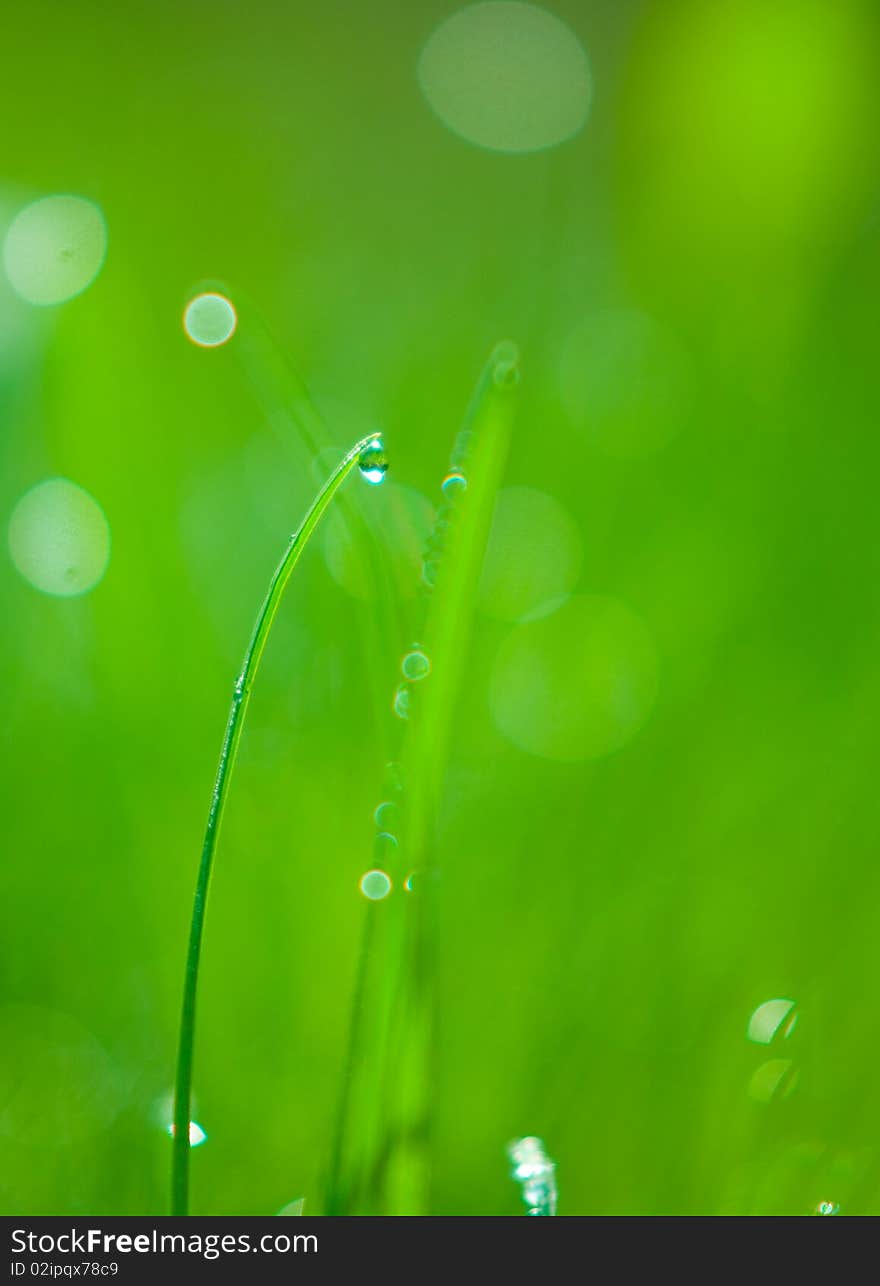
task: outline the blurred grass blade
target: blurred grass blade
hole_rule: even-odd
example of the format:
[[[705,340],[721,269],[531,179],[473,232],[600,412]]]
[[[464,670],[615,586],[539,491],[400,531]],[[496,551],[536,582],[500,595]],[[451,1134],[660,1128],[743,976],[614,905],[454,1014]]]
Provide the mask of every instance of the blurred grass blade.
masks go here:
[[[400,846],[390,853],[386,866],[396,892],[385,901],[368,905],[355,996],[348,1057],[342,1087],[327,1200],[328,1213],[424,1214],[427,1177],[426,1141],[429,1119],[429,1064],[432,1035],[432,957],[431,912],[426,883],[412,899],[403,889],[408,872],[424,871],[435,865],[431,839],[463,669],[466,664],[480,574],[496,495],[507,457],[518,373],[516,346],[505,342],[496,347],[482,371],[452,453],[453,468],[464,471],[468,484],[453,504],[444,505],[425,560],[426,608],[419,635],[431,664],[431,680],[417,685],[401,751]]]
[[[519,377],[519,352],[511,342],[498,344],[483,370],[462,431],[454,447],[451,464],[466,480],[465,490],[458,495],[451,511],[431,593],[423,636],[432,671],[427,682],[419,683],[401,764],[405,784],[403,849],[407,866],[420,882],[409,910],[401,985],[407,996],[397,1007],[396,1062],[401,1069],[396,1092],[390,1102],[390,1137],[386,1181],[389,1204],[405,1202],[411,1213],[426,1213],[429,1200],[435,1006],[434,967],[436,944],[433,876],[442,872],[442,855],[435,852],[434,835],[463,676],[466,667],[482,569],[498,489],[502,480],[508,455]]]
[[[515,402],[513,395],[519,380],[518,350],[511,342],[498,344],[483,370],[453,455],[453,466],[464,473],[467,483],[450,517],[443,554],[439,561],[424,632],[424,643],[432,665],[431,679],[420,688],[416,716],[410,722],[402,766],[406,785],[406,856],[410,868],[424,865],[447,758],[450,733],[456,713],[462,673],[466,665],[481,571],[497,493],[506,466]]]
[[[207,899],[215,849],[250,696],[261,658],[286,585],[297,562],[333,497],[367,448],[380,440],[380,434],[370,434],[349,450],[319,492],[298,529],[293,535],[275,572],[256,620],[240,673],[236,681],[211,802],[196,885],[186,965],[175,1089],[172,1160],[172,1215],[188,1214],[189,1165],[192,1076],[198,978]]]

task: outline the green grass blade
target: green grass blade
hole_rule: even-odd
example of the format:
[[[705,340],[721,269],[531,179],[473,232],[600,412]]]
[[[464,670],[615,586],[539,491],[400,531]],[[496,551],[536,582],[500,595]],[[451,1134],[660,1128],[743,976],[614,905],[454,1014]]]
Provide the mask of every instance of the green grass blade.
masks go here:
[[[395,890],[387,900],[365,906],[366,921],[357,978],[348,1056],[342,1086],[327,1198],[327,1213],[423,1213],[426,1168],[421,1157],[427,1132],[432,993],[431,907],[425,893],[412,898],[402,888],[408,871],[432,866],[431,838],[462,672],[466,660],[481,568],[498,485],[503,474],[511,432],[518,354],[514,345],[497,345],[479,379],[453,453],[455,463],[467,472],[467,489],[455,504],[448,526],[434,588],[430,590],[420,638],[433,663],[430,678],[415,686],[413,711],[406,723],[402,750],[401,843],[386,865]]]
[[[518,383],[518,349],[508,341],[496,346],[481,374],[460,438],[466,437],[467,447],[457,455],[468,481],[449,523],[446,545],[438,567],[423,639],[432,667],[431,677],[419,686],[417,706],[410,721],[403,759],[403,773],[406,786],[406,860],[410,867],[424,865],[448,752],[449,738],[456,711],[462,672],[466,664],[481,572],[497,492],[506,464],[515,405],[514,391]]]
[[[409,902],[393,1043],[393,1063],[401,1069],[388,1115],[390,1138],[385,1165],[385,1189],[390,1208],[425,1214],[429,1196],[435,1006],[434,965],[437,948],[435,889],[431,877],[442,870],[442,855],[435,852],[434,833],[464,671],[467,665],[481,573],[497,492],[502,480],[510,443],[519,377],[518,350],[509,342],[495,348],[482,372],[453,455],[468,484],[451,511],[421,640],[432,666],[430,677],[415,684],[402,763],[405,793],[401,850],[408,870],[421,873],[421,888]]]
[[[172,1215],[188,1214],[189,1165],[192,1077],[198,981],[207,899],[217,841],[245,716],[258,667],[283,594],[292,572],[311,536],[334,496],[367,447],[379,439],[380,434],[371,434],[359,442],[347,453],[319,492],[290,541],[274,573],[254,626],[239,676],[236,680],[211,801],[196,885],[186,963],[175,1089],[172,1159]]]

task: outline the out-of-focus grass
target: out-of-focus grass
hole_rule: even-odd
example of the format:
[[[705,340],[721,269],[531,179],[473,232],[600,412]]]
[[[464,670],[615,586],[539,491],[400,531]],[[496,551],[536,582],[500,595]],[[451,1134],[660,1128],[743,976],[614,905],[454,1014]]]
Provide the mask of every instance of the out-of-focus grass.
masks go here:
[[[417,623],[418,641],[404,648],[391,707],[397,723],[395,758],[386,765],[383,796],[376,809],[376,858],[387,881],[387,894],[367,905],[352,1005],[352,1023],[341,1092],[327,1196],[328,1213],[424,1214],[429,1212],[435,1047],[435,902],[443,861],[433,842],[462,670],[467,656],[479,582],[494,505],[510,442],[513,393],[519,378],[517,348],[501,342],[486,361],[451,453],[450,470],[441,483],[441,502],[420,569],[419,590],[423,602]]]
[[[162,1212],[171,1144],[165,1133],[193,857],[203,824],[205,769],[264,571],[316,487],[310,460],[289,458],[277,434],[288,394],[256,379],[245,317],[230,344],[207,353],[185,341],[179,315],[204,280],[240,282],[308,383],[335,444],[383,428],[402,512],[417,492],[433,504],[472,366],[502,333],[521,339],[526,372],[504,484],[546,492],[572,517],[584,551],[575,593],[621,600],[642,620],[657,653],[655,705],[626,746],[593,761],[550,761],[510,741],[489,701],[499,650],[516,627],[484,601],[473,625],[435,841],[442,851],[431,1209],[438,1213],[519,1213],[503,1152],[510,1138],[539,1134],[557,1163],[562,1212],[807,1212],[826,1198],[852,1213],[878,1210],[875,1072],[880,1042],[869,994],[877,938],[876,593],[878,190],[876,13],[861,3],[764,5],[710,3],[554,5],[589,51],[595,95],[584,132],[554,150],[513,157],[476,149],[445,130],[418,95],[416,60],[448,6],[259,6],[259,20],[232,7],[33,3],[7,19],[0,237],[19,208],[45,193],[75,191],[100,203],[110,231],[107,261],[93,287],[56,310],[29,308],[0,280],[0,503],[4,529],[18,497],[48,475],[68,476],[100,500],[113,534],[109,572],[92,594],[64,601],[40,594],[0,559],[4,851],[0,874],[0,1208],[11,1213]],[[329,1155],[370,847],[388,734],[364,687],[390,694],[416,602],[370,640],[371,606],[333,579],[323,547],[303,558],[254,700],[224,832],[224,878],[213,891],[195,1113],[209,1137],[192,1155],[195,1211],[269,1212],[304,1194],[314,1210]],[[748,1016],[772,996],[797,1000],[800,1021],[779,1050],[747,1040]],[[595,334],[609,313],[615,338],[652,334],[659,364],[597,366]],[[787,1096],[755,1097],[754,1076],[773,1060],[791,1060],[800,1076]]]

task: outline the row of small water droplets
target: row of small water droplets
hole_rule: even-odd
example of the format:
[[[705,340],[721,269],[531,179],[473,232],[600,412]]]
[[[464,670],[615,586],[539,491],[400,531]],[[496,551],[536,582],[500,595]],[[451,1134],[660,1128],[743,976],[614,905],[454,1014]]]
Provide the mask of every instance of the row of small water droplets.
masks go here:
[[[361,892],[372,901],[380,900],[391,892],[391,882],[383,867],[399,848],[399,829],[403,784],[400,764],[393,761],[386,766],[382,800],[374,811],[375,830],[373,846],[374,868],[361,877]],[[427,614],[427,602],[434,587],[450,523],[457,501],[467,486],[463,467],[472,435],[460,432],[453,449],[449,472],[441,485],[442,498],[433,527],[425,545],[419,588],[420,619],[424,624]],[[428,652],[420,641],[413,641],[403,654],[400,664],[400,678],[393,695],[391,705],[393,716],[402,722],[408,721],[412,714],[414,693],[431,674],[432,664]],[[359,461],[362,475],[371,483],[381,482],[388,467],[381,443],[378,455]],[[410,872],[404,881],[404,891],[413,892],[418,882],[418,873]]]
[[[392,891],[392,882],[384,868],[398,846],[398,839],[392,828],[396,828],[397,804],[392,800],[385,800],[375,810],[376,833],[374,837],[373,856],[374,866],[361,877],[359,886],[362,894],[370,901],[381,901]],[[380,435],[362,451],[358,461],[359,470],[365,481],[371,485],[380,485],[388,474],[388,462],[383,440]]]
[[[390,762],[386,769],[384,788],[386,797],[375,809],[374,818],[376,828],[373,844],[373,868],[364,873],[360,882],[361,893],[370,901],[382,901],[392,890],[392,882],[385,869],[399,847],[398,830],[400,810],[399,799],[403,791],[399,765]],[[388,462],[382,438],[378,438],[361,452],[358,465],[362,477],[371,485],[380,485],[388,473]],[[418,644],[414,644],[401,661],[401,671],[407,683],[418,681],[430,673],[430,661]],[[402,683],[395,693],[393,704],[394,713],[400,718],[407,719],[409,711],[409,688]],[[413,883],[411,874],[404,882],[404,889],[412,891]]]
[[[521,1186],[522,1199],[528,1208],[527,1214],[533,1216],[552,1216],[556,1214],[558,1197],[555,1174],[556,1166],[546,1153],[542,1140],[532,1135],[513,1141],[507,1149],[512,1168],[512,1176]]]
[[[433,526],[425,544],[418,590],[421,626],[427,621],[428,606],[447,547],[449,533],[458,506],[468,486],[467,467],[474,443],[475,433],[471,428],[462,428],[455,439],[449,461],[449,469],[441,484],[441,499]],[[403,723],[411,718],[419,687],[432,673],[432,661],[424,646],[415,640],[405,652],[400,663],[401,678],[395,689],[392,700],[392,712]],[[377,831],[375,839],[376,852],[390,840],[398,844],[398,833],[389,829],[392,806],[399,813],[397,802],[402,792],[399,764],[389,764],[388,769],[397,780],[375,812]],[[491,379],[500,388],[509,388],[517,383],[519,376],[516,351],[512,345],[503,342],[496,350]],[[378,448],[378,458],[382,473],[372,466],[374,461],[361,459],[361,473],[371,482],[381,482],[388,465],[380,441]],[[406,877],[404,888],[412,892],[422,873],[416,872]]]
[[[424,549],[419,588],[420,621],[423,627],[427,619],[429,603],[446,549],[450,529],[458,505],[468,486],[466,471],[475,436],[473,429],[465,428],[457,434],[450,457],[449,469],[441,484],[441,502]],[[374,859],[377,866],[362,877],[360,889],[370,900],[379,900],[391,893],[391,881],[380,864],[397,850],[400,843],[398,826],[403,785],[399,763],[387,765],[384,798],[375,811]],[[400,678],[391,702],[393,715],[403,723],[411,718],[419,687],[432,673],[432,661],[424,646],[415,640],[405,652],[400,663]],[[500,388],[509,388],[517,383],[519,376],[516,349],[504,342],[496,350],[491,379]],[[359,465],[362,476],[372,484],[382,483],[388,468],[383,442],[380,438],[362,452]],[[404,882],[404,889],[411,893],[421,878],[422,872],[410,872]]]
[[[439,569],[446,546],[448,533],[457,503],[468,485],[463,468],[473,435],[468,431],[461,431],[454,444],[448,473],[441,484],[441,502],[431,531],[426,542],[423,556],[419,592],[422,620],[427,616],[427,602],[435,586]],[[397,685],[392,702],[393,712],[397,718],[405,720],[410,717],[414,687],[431,675],[431,659],[420,642],[413,642],[401,660],[402,681]]]

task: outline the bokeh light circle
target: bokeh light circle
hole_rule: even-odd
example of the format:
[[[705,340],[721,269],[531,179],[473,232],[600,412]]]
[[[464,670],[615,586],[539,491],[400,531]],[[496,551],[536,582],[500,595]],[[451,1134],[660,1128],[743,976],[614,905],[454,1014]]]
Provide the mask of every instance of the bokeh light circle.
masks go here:
[[[72,1016],[49,1008],[16,1005],[0,1009],[0,1137],[30,1146],[49,1147],[81,1142],[107,1129],[121,1108],[121,1079],[116,1065],[97,1039]]]
[[[586,316],[563,345],[558,366],[560,400],[572,423],[584,432],[600,451],[614,458],[638,458],[651,455],[667,444],[679,431],[692,400],[692,364],[678,337],[666,326],[638,310],[618,309]]]
[[[197,296],[189,302],[184,312],[183,323],[186,334],[197,346],[210,348],[220,346],[227,342],[234,334],[237,326],[237,315],[233,304],[224,296],[218,293],[208,292]]]
[[[587,118],[591,96],[591,75],[587,56],[578,38],[566,24],[542,8],[515,0],[487,0],[458,10],[438,26],[424,46],[418,64],[418,81],[429,106],[448,128],[467,141],[483,148],[508,153],[528,153],[557,145],[579,132]]]
[[[391,880],[385,872],[379,869],[373,869],[365,873],[361,878],[359,885],[361,892],[368,900],[373,901],[383,900],[391,892],[392,884]]]
[[[570,762],[598,758],[622,747],[637,733],[649,715],[656,697],[658,664],[654,641],[641,619],[621,601],[597,596],[575,596],[552,615],[517,626],[502,644],[495,659],[490,686],[490,706],[497,728],[520,750],[555,761]]]
[[[11,558],[19,573],[34,587],[52,596],[71,597],[86,593],[98,584],[106,571],[110,555],[110,529],[100,505],[88,492],[65,478],[51,478],[34,486],[16,504],[9,521],[8,542]]]
[[[503,489],[498,493],[480,581],[480,605],[487,614],[512,623],[542,613],[571,593],[577,581],[581,566],[582,544],[578,526],[566,509],[552,496],[530,487],[514,486]]]
[[[16,293],[29,303],[40,306],[56,305],[77,296],[94,281],[104,262],[107,245],[106,225],[102,211],[93,201],[73,195],[53,195],[34,202],[20,211],[8,229],[3,246],[3,264],[8,279]]]

